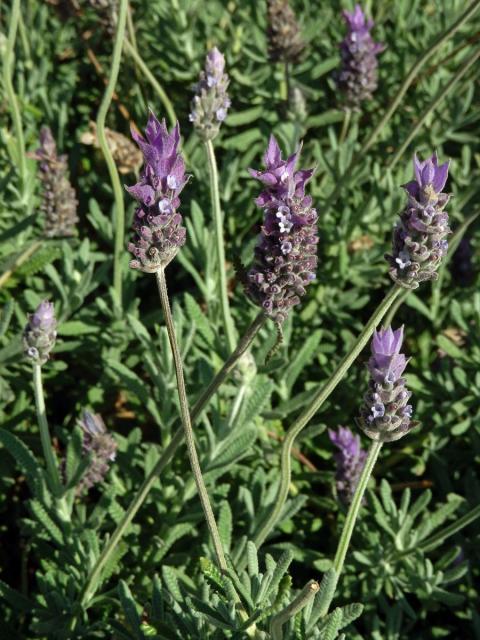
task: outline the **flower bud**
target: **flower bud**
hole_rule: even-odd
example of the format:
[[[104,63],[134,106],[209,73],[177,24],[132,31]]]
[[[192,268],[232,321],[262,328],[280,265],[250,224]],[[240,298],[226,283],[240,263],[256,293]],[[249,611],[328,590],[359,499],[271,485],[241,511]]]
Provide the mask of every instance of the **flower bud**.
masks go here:
[[[53,303],[47,301],[43,301],[33,314],[29,314],[28,321],[23,334],[24,352],[26,356],[32,363],[41,365],[48,361],[49,355],[55,344],[57,333],[56,329],[57,325],[55,316]]]

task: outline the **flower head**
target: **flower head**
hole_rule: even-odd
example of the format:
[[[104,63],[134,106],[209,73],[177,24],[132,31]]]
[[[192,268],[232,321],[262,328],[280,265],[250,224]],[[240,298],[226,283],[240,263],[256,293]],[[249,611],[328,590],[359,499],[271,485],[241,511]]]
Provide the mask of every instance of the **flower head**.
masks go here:
[[[209,140],[215,138],[219,131],[222,122],[226,119],[230,101],[227,92],[229,81],[228,75],[224,72],[225,68],[225,60],[223,55],[215,46],[206,56],[205,68],[200,74],[200,80],[195,86],[195,94],[192,100],[190,118],[202,139]]]
[[[264,209],[265,216],[261,234],[255,252],[255,262],[247,275],[247,291],[251,298],[262,307],[266,315],[278,323],[283,322],[292,306],[299,303],[306,287],[315,277],[317,261],[316,253],[318,240],[316,224],[318,217],[310,196],[305,195],[305,187],[314,170],[295,170],[300,150],[285,160],[282,159],[281,152],[277,142],[272,134],[264,159],[265,167],[264,171],[250,170],[251,175],[263,183],[264,189],[256,200],[256,204]]]
[[[374,440],[385,442],[397,440],[410,431],[417,423],[411,420],[413,410],[412,406],[408,404],[411,394],[405,387],[405,379],[401,377],[407,365],[407,360],[404,354],[400,353],[403,340],[403,327],[395,331],[389,327],[375,331],[371,344],[371,355],[367,366],[370,376],[369,388],[365,398],[358,424],[365,434]]]
[[[449,162],[439,165],[436,153],[429,158],[421,161],[414,155],[414,179],[404,186],[408,199],[407,206],[400,215],[400,222],[394,227],[392,255],[387,254],[386,258],[390,264],[390,274],[393,280],[407,288],[417,288],[421,282],[436,279],[438,268],[449,247],[446,237],[450,232],[448,215],[444,209],[450,196],[442,191],[447,181]]]
[[[136,210],[133,225],[135,235],[133,240],[129,245],[129,250],[135,258],[130,262],[131,268],[139,269],[147,273],[154,273],[169,264],[185,241],[186,231],[182,224],[182,216],[176,211],[180,203],[179,195],[187,181],[184,161],[178,150],[180,139],[180,132],[178,122],[170,134],[163,119],[161,124],[151,111],[145,132],[146,140],[132,129],[132,136],[142,151],[144,158],[144,165],[139,182],[131,187],[126,187],[127,191],[140,202]]]
[[[46,301],[42,301],[33,314],[29,314],[28,321],[23,334],[24,352],[27,358],[36,364],[42,365],[49,359],[49,355],[55,344],[57,333],[56,329],[57,327],[53,303]]]
[[[39,161],[40,174],[43,185],[43,189],[41,209],[45,217],[45,236],[50,237],[67,237],[75,234],[78,220],[77,213],[77,207],[78,203],[75,192],[68,178],[68,164],[66,155],[58,156],[55,141],[49,126],[42,126],[40,134],[40,147],[29,156]]]
[[[383,45],[374,42],[370,33],[374,23],[371,19],[367,20],[359,4],[352,13],[344,11],[343,16],[347,25],[348,32],[340,46],[341,60],[341,68],[336,72],[335,77],[338,87],[344,94],[347,108],[358,108],[364,100],[370,99],[377,86],[378,66],[377,55],[384,49]]]
[[[267,29],[268,47],[270,59],[275,62],[279,61],[292,63],[296,63],[300,58],[305,46],[301,36],[300,28],[293,11],[289,4],[288,0],[267,0],[267,17],[268,25]]]
[[[338,431],[328,430],[330,441],[338,448],[339,452],[335,455],[335,459],[337,467],[336,478],[336,485],[337,493],[344,503],[349,504],[357,487],[360,475],[364,465],[366,457],[366,452],[362,449],[359,436],[353,434],[349,428],[345,427],[339,427]]]
[[[92,455],[90,465],[77,488],[77,493],[81,493],[102,481],[108,471],[111,462],[115,460],[116,455],[117,445],[113,438],[107,431],[106,427],[100,414],[94,414],[85,409],[81,419],[77,422],[83,432],[83,453]]]

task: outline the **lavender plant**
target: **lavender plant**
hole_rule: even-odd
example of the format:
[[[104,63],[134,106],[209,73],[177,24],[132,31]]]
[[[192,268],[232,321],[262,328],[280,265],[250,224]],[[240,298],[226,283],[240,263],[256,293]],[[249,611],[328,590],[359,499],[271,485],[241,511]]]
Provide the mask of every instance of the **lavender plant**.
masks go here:
[[[358,109],[363,102],[370,99],[377,88],[378,76],[378,63],[377,56],[384,48],[383,44],[375,43],[370,32],[374,24],[371,18],[367,20],[360,5],[356,3],[354,12],[343,11],[343,15],[348,31],[340,46],[341,62],[341,68],[336,72],[335,77],[338,88],[344,95],[345,104],[348,109]]]
[[[362,449],[359,436],[354,434],[348,427],[339,427],[337,431],[329,430],[329,437],[332,443],[337,447],[338,451],[335,455],[335,459],[337,467],[336,476],[336,491],[341,500],[346,504],[350,503],[356,489],[366,458],[366,452]]]
[[[82,417],[78,422],[83,432],[83,453],[91,457],[90,463],[85,473],[76,487],[77,493],[81,494],[102,481],[109,469],[110,465],[115,459],[116,455],[117,445],[113,437],[107,431],[106,427],[100,414],[94,414],[87,410],[84,410]]]

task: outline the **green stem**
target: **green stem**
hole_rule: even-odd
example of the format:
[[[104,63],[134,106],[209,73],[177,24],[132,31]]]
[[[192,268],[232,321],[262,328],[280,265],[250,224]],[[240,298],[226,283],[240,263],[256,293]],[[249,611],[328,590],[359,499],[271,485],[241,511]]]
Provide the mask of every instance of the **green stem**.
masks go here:
[[[96,120],[98,141],[108,167],[115,200],[115,220],[113,225],[115,230],[114,249],[114,266],[113,285],[119,307],[122,308],[122,260],[124,252],[125,220],[125,212],[123,191],[118,172],[106,138],[105,127],[106,118],[113,96],[119,73],[123,42],[125,38],[126,17],[128,0],[120,0],[118,18],[111,67],[109,79]]]
[[[271,621],[270,630],[272,640],[282,640],[284,636],[282,630],[283,625],[305,607],[315,596],[319,590],[319,583],[313,580],[310,580],[292,602],[279,613],[272,617]]]
[[[345,140],[348,132],[349,126],[351,119],[352,112],[351,109],[346,109],[341,132],[339,139],[339,146],[341,146]]]
[[[392,100],[382,118],[367,138],[360,146],[361,151],[356,154],[346,169],[337,181],[333,190],[323,208],[324,211],[334,204],[340,195],[342,188],[346,186],[355,174],[354,169],[356,165],[364,161],[365,155],[374,144],[385,126],[386,126],[402,102],[404,96],[407,91],[420,71],[428,61],[446,41],[458,31],[473,15],[480,6],[480,0],[474,0],[454,23],[442,33],[438,35],[431,45],[420,55],[411,67],[397,93]]]
[[[235,346],[235,332],[229,306],[227,286],[225,256],[223,230],[223,218],[221,210],[218,180],[218,172],[212,140],[207,140],[205,145],[208,161],[212,210],[215,229],[215,233],[219,287],[219,295],[224,328],[229,351],[233,350]]]
[[[184,378],[182,360],[176,337],[175,329],[169,301],[164,267],[157,271],[156,275],[160,299],[165,321],[174,363],[176,375],[181,417],[189,459],[207,524],[213,543],[219,566],[223,572],[227,572],[227,565],[219,533],[202,473],[196,449]]]
[[[399,296],[391,306],[389,310],[384,319],[384,325],[388,327],[392,324],[393,319],[401,305],[404,303],[411,290],[404,288]]]
[[[396,153],[388,163],[386,168],[391,169],[395,166],[418,132],[431,112],[435,110],[441,102],[451,91],[477,60],[480,56],[480,50],[477,49],[474,54],[465,61],[456,74],[454,74],[448,83],[438,91],[432,102],[427,106],[413,126],[402,144]]]
[[[40,434],[42,447],[47,469],[47,473],[49,478],[52,491],[55,496],[59,497],[62,490],[58,466],[53,450],[46,413],[42,382],[41,365],[37,364],[33,364],[33,383],[37,418]]]
[[[371,445],[354,494],[347,514],[341,536],[338,545],[332,568],[334,571],[334,582],[328,592],[328,595],[322,603],[322,608],[319,614],[320,618],[327,615],[330,605],[334,597],[336,589],[343,567],[350,542],[368,483],[383,443],[375,440]]]
[[[13,86],[12,80],[14,53],[16,38],[20,15],[20,0],[13,0],[12,4],[6,48],[3,63],[3,78],[5,90],[10,108],[12,120],[14,125],[17,145],[17,158],[19,169],[22,194],[25,195],[25,191],[27,184],[27,169],[24,137],[20,112],[18,101]]]
[[[89,575],[81,596],[81,603],[84,607],[96,591],[100,583],[102,571],[110,559],[118,544],[127,530],[157,479],[173,457],[177,449],[183,441],[183,430],[181,426],[175,432],[170,442],[140,487],[127,509],[122,519],[103,549],[95,565]],[[234,368],[239,360],[248,349],[258,332],[265,322],[265,317],[262,311],[256,317],[238,344],[237,348],[231,355],[192,408],[191,413],[192,422],[197,420],[218,389]]]
[[[124,47],[128,54],[132,57],[134,61],[141,70],[145,77],[150,83],[157,94],[167,114],[171,126],[175,125],[177,121],[177,118],[172,104],[163,88],[152,73],[138,52],[129,40],[125,38],[124,43]]]
[[[296,438],[307,424],[320,408],[337,386],[365,346],[376,328],[392,305],[403,290],[400,286],[394,285],[372,315],[350,350],[341,361],[327,382],[318,389],[308,407],[291,426],[284,437],[281,455],[281,474],[278,492],[271,511],[260,528],[254,536],[253,541],[257,548],[261,546],[277,522],[282,513],[288,495],[291,478],[291,456],[292,448]]]

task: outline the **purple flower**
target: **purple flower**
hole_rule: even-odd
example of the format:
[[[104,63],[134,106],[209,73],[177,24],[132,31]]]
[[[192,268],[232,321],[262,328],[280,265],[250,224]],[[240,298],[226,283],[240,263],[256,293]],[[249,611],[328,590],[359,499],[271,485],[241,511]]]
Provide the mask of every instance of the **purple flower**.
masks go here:
[[[40,133],[40,146],[35,152],[27,154],[38,161],[43,189],[41,209],[45,217],[45,236],[50,237],[66,237],[75,235],[78,220],[77,213],[77,207],[78,203],[75,192],[68,178],[68,164],[66,155],[58,156],[55,140],[49,127],[43,126]]]
[[[24,352],[27,358],[33,363],[41,365],[45,363],[49,359],[49,355],[55,344],[57,333],[56,329],[57,325],[53,304],[47,301],[42,301],[34,313],[28,315],[28,322],[25,328],[23,336]]]
[[[362,449],[359,435],[355,436],[349,428],[345,427],[339,427],[338,431],[328,430],[330,440],[339,450],[335,457],[337,467],[336,478],[336,489],[338,494],[342,501],[346,504],[350,503],[358,483],[366,458],[366,452]]]
[[[405,379],[401,377],[407,365],[407,360],[404,354],[400,352],[403,340],[403,327],[395,331],[389,327],[375,331],[371,344],[371,356],[367,364],[370,377],[369,388],[365,398],[358,424],[365,434],[372,439],[387,442],[397,440],[419,423],[411,421],[413,410],[411,405],[407,404],[411,394],[405,387]]]
[[[115,460],[116,455],[117,445],[113,438],[108,432],[101,416],[85,410],[83,413],[82,418],[78,423],[83,432],[83,454],[91,456],[91,462],[85,474],[77,487],[77,493],[81,493],[102,481],[108,471],[111,462]]]
[[[375,43],[370,33],[374,23],[366,19],[361,7],[357,4],[353,13],[343,11],[343,16],[347,25],[348,32],[340,46],[341,60],[341,67],[335,74],[335,79],[338,87],[344,94],[347,107],[357,109],[364,100],[370,99],[377,86],[378,66],[377,56],[384,48],[383,44]]]
[[[132,136],[139,146],[144,156],[144,165],[139,182],[131,187],[126,187],[127,191],[140,202],[136,210],[133,225],[135,237],[128,247],[134,258],[130,263],[130,268],[139,269],[147,273],[153,273],[168,265],[185,242],[187,230],[182,226],[183,218],[177,211],[180,204],[179,195],[187,181],[184,161],[178,150],[180,139],[180,132],[178,122],[170,134],[163,119],[161,124],[151,111],[145,131],[146,140],[132,129]]]
[[[219,131],[221,123],[226,119],[230,101],[227,92],[229,81],[228,75],[224,72],[225,68],[225,58],[215,46],[206,56],[205,68],[200,74],[200,81],[194,86],[195,94],[191,106],[190,121],[194,123],[195,128],[202,139],[206,141],[215,138]]]
[[[251,175],[263,183],[264,189],[256,200],[256,204],[264,209],[264,224],[255,252],[255,261],[247,276],[247,292],[253,301],[262,307],[266,315],[279,324],[286,318],[291,307],[299,303],[307,285],[314,279],[317,263],[317,212],[312,206],[312,198],[305,195],[305,186],[315,170],[295,170],[300,149],[286,160],[282,160],[280,148],[272,134],[264,159],[265,171],[250,170]]]
[[[267,33],[269,56],[272,61],[276,62],[280,61],[288,63],[296,63],[300,58],[305,46],[295,14],[289,4],[288,0],[267,0],[267,20],[268,22]]]
[[[421,282],[436,279],[438,268],[449,247],[446,237],[450,232],[448,215],[444,210],[450,196],[442,191],[446,183],[448,175],[449,161],[439,165],[436,153],[423,162],[414,155],[414,180],[404,185],[408,199],[407,206],[400,215],[400,221],[394,227],[392,255],[385,256],[390,265],[390,274],[393,280],[406,288],[413,289],[418,287]]]

